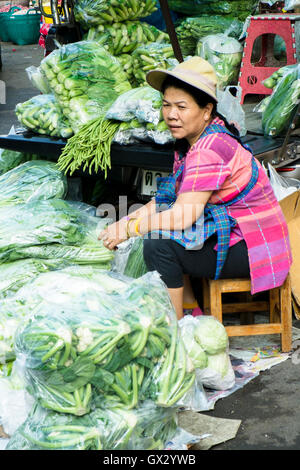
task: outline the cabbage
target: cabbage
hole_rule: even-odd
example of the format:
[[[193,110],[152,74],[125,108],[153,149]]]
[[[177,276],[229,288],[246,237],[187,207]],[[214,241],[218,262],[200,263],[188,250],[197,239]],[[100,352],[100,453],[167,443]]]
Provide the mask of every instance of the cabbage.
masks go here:
[[[235,384],[235,376],[228,353],[225,351],[220,353],[212,355],[208,355],[207,367],[203,369],[197,369],[196,371],[197,381],[202,383],[204,387],[216,390],[227,390],[232,388]]]
[[[196,340],[207,354],[217,354],[225,351],[228,345],[228,336],[225,328],[215,317],[211,316],[203,316],[198,319],[199,323],[195,330],[194,335]]]
[[[228,374],[229,368],[231,364],[227,352],[223,352],[216,354],[212,355],[208,355],[207,366],[208,369],[212,369],[213,370],[217,373],[223,378]]]

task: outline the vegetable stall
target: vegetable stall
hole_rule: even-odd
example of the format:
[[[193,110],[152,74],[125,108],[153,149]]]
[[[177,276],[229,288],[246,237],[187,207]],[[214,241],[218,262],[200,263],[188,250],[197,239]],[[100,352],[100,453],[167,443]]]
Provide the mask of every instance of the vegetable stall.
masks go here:
[[[172,137],[162,120],[160,94],[148,86],[145,80],[146,71],[156,67],[168,68],[190,55],[201,54],[216,67],[220,93],[230,86],[237,87],[238,73],[242,57],[242,24],[258,2],[208,2],[169,0],[169,7],[182,15],[176,24],[176,36],[166,13],[166,31],[144,21],[158,8],[156,0],[77,0],[73,16],[84,32],[80,40],[60,45],[44,58],[38,68],[27,68],[28,77],[36,88],[36,95],[15,108],[21,128],[16,133],[0,137],[1,156],[0,167],[0,378],[0,421],[9,437],[6,449],[39,450],[162,450],[172,443],[187,447],[194,438],[183,440],[177,417],[182,409],[203,410],[206,390],[227,390],[233,387],[235,379],[228,352],[228,338],[224,326],[213,318],[185,318],[178,323],[165,286],[155,273],[149,273],[143,264],[140,240],[130,240],[126,249],[111,253],[97,239],[98,232],[109,222],[109,217],[96,215],[96,205],[105,200],[106,195],[94,196],[95,205],[88,200],[75,200],[69,195],[68,186],[72,177],[78,175],[90,182],[100,180],[107,189],[117,169],[132,171],[126,186],[133,187],[140,171],[169,172],[173,166]],[[262,132],[247,132],[241,137],[259,157],[279,151],[286,142],[285,134],[295,114],[299,96],[299,71],[296,65],[282,68],[265,83],[274,91],[260,103],[257,112],[262,114]],[[11,405],[8,398],[18,391],[26,404],[15,422],[4,418]],[[279,120],[276,110],[283,109]]]

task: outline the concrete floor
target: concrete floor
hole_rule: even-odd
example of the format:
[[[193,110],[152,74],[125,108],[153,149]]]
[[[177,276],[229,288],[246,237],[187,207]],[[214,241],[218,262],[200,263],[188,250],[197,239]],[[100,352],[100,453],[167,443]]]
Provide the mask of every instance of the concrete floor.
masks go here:
[[[231,395],[216,402],[214,410],[205,413],[209,416],[230,419],[240,419],[241,423],[236,437],[212,448],[214,450],[300,450],[300,364],[294,364],[290,358],[284,362],[260,373],[260,374],[241,389]],[[7,134],[13,124],[18,124],[14,112],[15,104],[22,102],[39,93],[32,87],[24,69],[32,65],[38,65],[43,57],[43,51],[38,45],[26,46],[16,46],[10,43],[2,44],[2,59],[3,65],[0,77],[6,84],[7,101],[5,105],[0,105],[0,134]],[[300,328],[300,322],[295,319],[293,321],[295,327]]]

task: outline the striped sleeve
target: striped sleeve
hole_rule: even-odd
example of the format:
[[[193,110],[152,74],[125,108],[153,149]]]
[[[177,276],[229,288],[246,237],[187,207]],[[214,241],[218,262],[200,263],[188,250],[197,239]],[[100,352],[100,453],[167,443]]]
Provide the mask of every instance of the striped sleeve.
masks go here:
[[[208,149],[196,150],[190,154],[186,160],[185,169],[180,188],[178,194],[186,192],[208,191],[220,189],[227,177],[231,176],[231,171],[229,167],[215,151]]]

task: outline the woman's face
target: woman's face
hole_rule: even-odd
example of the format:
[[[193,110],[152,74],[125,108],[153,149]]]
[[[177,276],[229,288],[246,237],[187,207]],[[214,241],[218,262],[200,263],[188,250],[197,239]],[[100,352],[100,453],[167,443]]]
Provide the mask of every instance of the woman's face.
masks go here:
[[[171,132],[173,137],[176,139],[186,138],[191,146],[195,143],[211,120],[211,115],[213,104],[209,103],[203,108],[201,108],[190,94],[185,91],[170,85],[165,91],[163,99],[163,107],[162,109],[163,117]]]

